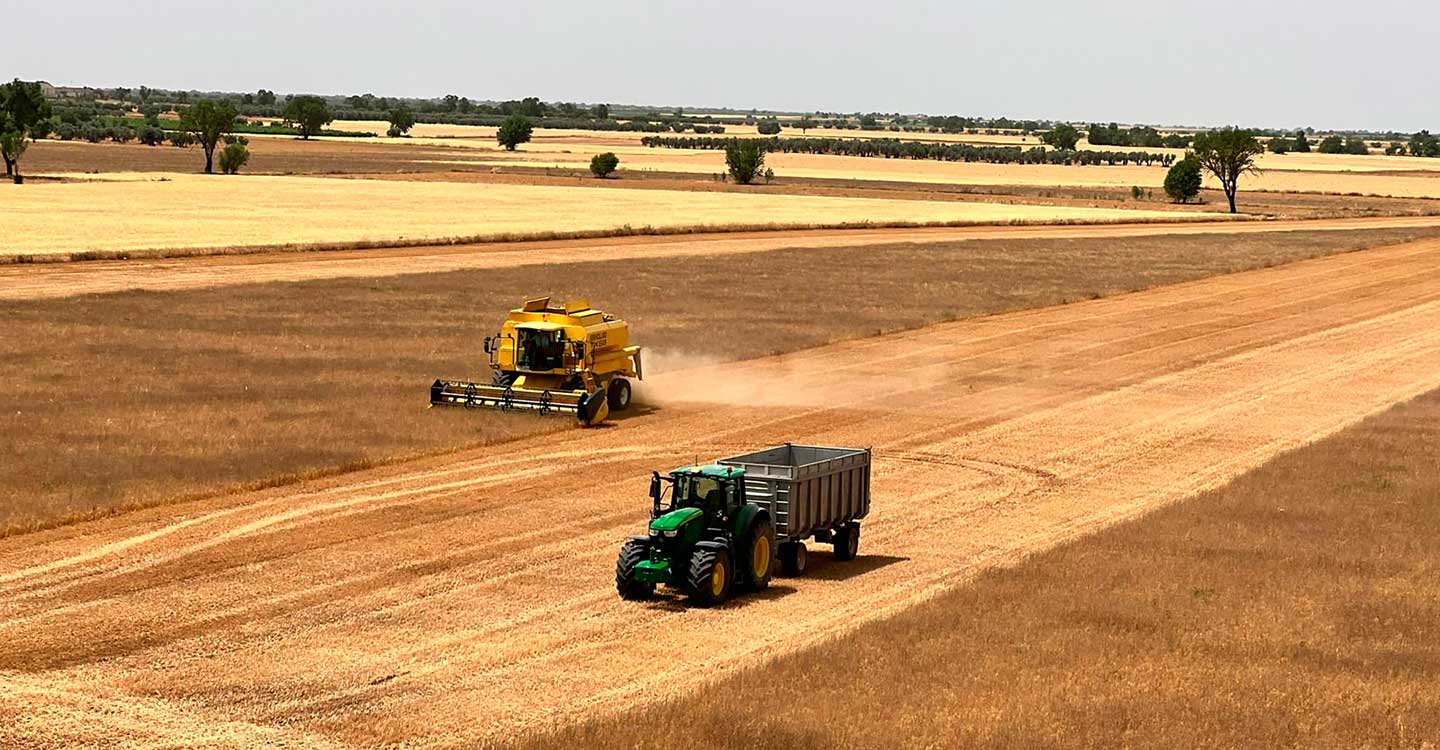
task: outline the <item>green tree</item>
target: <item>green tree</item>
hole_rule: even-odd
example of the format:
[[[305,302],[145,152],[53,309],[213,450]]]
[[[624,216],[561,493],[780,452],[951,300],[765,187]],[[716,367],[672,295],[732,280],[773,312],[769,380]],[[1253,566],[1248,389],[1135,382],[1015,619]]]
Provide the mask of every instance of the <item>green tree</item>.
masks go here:
[[[757,130],[760,135],[778,135],[781,131],[781,126],[777,118],[772,117],[757,122]]]
[[[260,88],[255,95],[255,100],[257,104],[265,106],[273,106],[276,102],[277,98],[274,92]]]
[[[1426,129],[1413,134],[1409,142],[1409,152],[1412,156],[1425,157],[1435,157],[1440,156],[1440,140]]]
[[[227,175],[235,175],[248,161],[250,154],[246,145],[238,140],[228,144],[220,153],[219,161],[222,172]]]
[[[1294,136],[1293,142],[1294,150],[1299,153],[1311,153],[1311,145],[1306,133],[1304,130],[1297,130]]]
[[[725,150],[728,171],[738,184],[750,184],[764,167],[765,149],[764,141],[757,139],[734,139],[727,144]]]
[[[1164,182],[1164,190],[1174,202],[1187,203],[1199,194],[1202,183],[1202,174],[1200,162],[1193,158],[1187,158],[1176,162],[1170,169]]]
[[[1267,146],[1269,151],[1275,154],[1280,155],[1287,154],[1292,148],[1293,144],[1288,138],[1278,136],[1270,138]]]
[[[144,125],[138,132],[138,140],[145,145],[150,146],[158,146],[165,138],[165,133],[163,129],[157,126],[151,125]]]
[[[815,127],[815,121],[808,115],[802,115],[797,122],[795,127],[801,130],[803,135],[808,129]]]
[[[181,130],[192,135],[195,141],[201,145],[205,155],[205,174],[213,174],[213,156],[217,145],[222,137],[233,130],[237,114],[235,107],[229,102],[217,102],[208,99],[204,99],[185,109],[181,112],[180,124]]]
[[[397,137],[405,135],[415,124],[415,115],[408,107],[400,106],[390,111],[388,117],[390,128],[387,134],[391,137]]]
[[[606,152],[593,157],[590,164],[590,169],[597,178],[605,178],[617,169],[619,162],[618,156],[611,152]]]
[[[1231,213],[1237,213],[1236,196],[1239,178],[1246,173],[1260,174],[1254,160],[1263,153],[1263,148],[1252,131],[1232,127],[1198,134],[1194,142],[1194,157],[1204,169],[1214,175],[1220,183],[1226,195]]]
[[[608,104],[595,104],[591,109],[592,116],[596,119],[609,119],[610,115],[610,110]]]
[[[282,115],[287,122],[293,123],[299,128],[302,140],[308,140],[311,136],[319,133],[324,126],[332,122],[334,118],[327,102],[322,97],[311,95],[303,95],[292,98],[286,106]]]
[[[46,136],[50,131],[52,111],[49,102],[45,100],[38,82],[23,82],[17,78],[11,83],[0,85],[0,156],[4,162],[7,174],[16,185],[24,183],[18,163],[28,147],[28,142]]]
[[[497,142],[507,150],[512,151],[519,145],[530,141],[533,130],[533,126],[528,118],[517,114],[509,117],[501,124],[497,132]]]
[[[1329,154],[1337,154],[1344,153],[1345,149],[1345,142],[1343,138],[1337,135],[1332,135],[1321,140],[1317,148],[1320,153]]]
[[[1041,141],[1059,150],[1075,150],[1080,138],[1080,132],[1070,124],[1061,124],[1040,135]]]

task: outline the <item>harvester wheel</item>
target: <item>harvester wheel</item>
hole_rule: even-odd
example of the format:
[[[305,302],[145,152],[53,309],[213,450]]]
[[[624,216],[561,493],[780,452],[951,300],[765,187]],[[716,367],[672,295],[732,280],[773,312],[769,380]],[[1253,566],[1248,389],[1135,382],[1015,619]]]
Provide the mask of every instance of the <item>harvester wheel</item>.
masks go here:
[[[858,553],[858,549],[860,533],[860,527],[858,523],[851,522],[843,526],[834,533],[833,540],[834,559],[838,561],[849,561],[855,559]]]
[[[616,588],[622,599],[631,600],[643,600],[651,597],[655,589],[655,584],[635,580],[635,567],[648,556],[648,549],[646,544],[637,540],[629,540],[623,546],[618,558],[616,568]]]
[[[497,387],[506,388],[510,387],[517,377],[517,373],[495,370],[492,376],[492,384]]]
[[[607,387],[610,411],[623,411],[629,408],[631,402],[632,392],[631,386],[627,380],[620,378],[614,378]]]
[[[767,518],[763,518],[753,524],[750,532],[741,548],[741,562],[747,566],[745,578],[749,589],[756,591],[763,590],[769,586],[772,575],[776,545],[773,523]]]
[[[701,548],[695,550],[691,557],[687,580],[687,587],[690,600],[698,606],[707,607],[723,602],[730,594],[734,579],[734,572],[732,562],[728,553],[722,550]]]
[[[804,543],[800,541],[785,542],[780,547],[780,560],[783,574],[789,577],[797,577],[803,575],[808,561],[808,551]]]

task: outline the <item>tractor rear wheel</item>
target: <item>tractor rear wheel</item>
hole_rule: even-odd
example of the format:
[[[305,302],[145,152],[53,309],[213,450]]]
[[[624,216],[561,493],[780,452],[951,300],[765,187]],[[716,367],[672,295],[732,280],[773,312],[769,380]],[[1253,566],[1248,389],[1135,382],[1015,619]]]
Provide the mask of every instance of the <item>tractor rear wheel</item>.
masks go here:
[[[784,542],[780,547],[780,556],[782,571],[787,577],[797,577],[803,575],[808,562],[808,551],[804,543],[799,541]]]
[[[698,606],[706,607],[721,603],[729,597],[734,580],[734,572],[730,555],[724,550],[700,548],[692,553],[687,579],[687,586],[690,600]]]
[[[754,523],[740,551],[741,561],[747,568],[745,578],[749,589],[755,591],[763,590],[769,586],[772,575],[776,544],[773,523],[767,518],[763,518]]]
[[[622,378],[616,378],[611,380],[607,387],[610,411],[620,412],[629,408],[632,396],[632,388],[628,381]]]
[[[858,553],[860,527],[858,523],[851,522],[843,526],[835,532],[832,538],[834,554],[834,558],[838,561],[849,561],[854,559]]]
[[[636,580],[635,575],[636,566],[648,556],[648,545],[637,540],[628,540],[621,549],[616,566],[616,589],[623,600],[642,600],[650,598],[655,590],[655,584]]]

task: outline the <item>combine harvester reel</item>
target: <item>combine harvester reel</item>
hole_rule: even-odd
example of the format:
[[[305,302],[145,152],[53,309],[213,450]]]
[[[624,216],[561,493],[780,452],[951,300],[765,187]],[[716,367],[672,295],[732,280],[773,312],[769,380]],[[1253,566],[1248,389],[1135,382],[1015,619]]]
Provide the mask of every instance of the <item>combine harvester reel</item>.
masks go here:
[[[629,345],[628,323],[613,316],[590,308],[587,301],[579,300],[556,306],[546,297],[528,299],[522,307],[511,311],[499,334],[485,339],[484,349],[494,374],[491,385],[459,380],[438,379],[431,385],[430,404],[574,416],[581,425],[592,426],[605,421],[611,411],[622,411],[630,406],[632,395],[630,379],[641,380],[641,347]]]

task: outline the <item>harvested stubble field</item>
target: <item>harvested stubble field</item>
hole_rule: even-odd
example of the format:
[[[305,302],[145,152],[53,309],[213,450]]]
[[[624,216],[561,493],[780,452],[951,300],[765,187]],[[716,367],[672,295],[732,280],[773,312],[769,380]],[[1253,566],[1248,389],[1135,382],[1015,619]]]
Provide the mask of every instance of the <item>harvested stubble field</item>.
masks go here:
[[[1440,256],[1433,241],[1322,258],[1080,303],[984,317],[750,361],[658,375],[646,385],[664,407],[603,430],[569,433],[520,453],[504,445],[289,487],[147,511],[0,540],[0,716],[0,746],[118,748],[293,746],[463,748],[513,737],[520,731],[606,715],[673,698],[698,714],[706,704],[755,705],[761,695],[716,699],[706,682],[818,644],[964,585],[976,575],[1223,484],[1285,451],[1318,440],[1390,405],[1440,386]],[[811,574],[714,610],[693,610],[667,598],[639,605],[617,599],[610,581],[616,547],[647,518],[647,471],[790,439],[798,434],[819,443],[875,446],[875,502],[858,562],[840,566],[818,551]],[[880,667],[864,662],[824,665],[803,675],[814,694]],[[872,712],[884,710],[907,679],[869,682]],[[1337,658],[1328,663],[1375,684],[1387,666]],[[792,737],[749,733],[758,742],[800,745],[821,729],[807,723]],[[893,726],[891,742],[905,733],[945,719],[922,711]],[[1361,609],[1350,622],[1386,638],[1387,626]],[[1433,635],[1433,625],[1396,620],[1401,637]],[[562,535],[535,523],[536,513],[569,520]],[[1220,562],[1249,574],[1253,557]],[[962,663],[948,673],[957,682],[973,675]]]
[[[804,750],[960,747],[1016,750],[1067,747],[1430,748],[1440,744],[1440,557],[1433,542],[1440,529],[1440,392],[1431,392],[1322,441],[1281,456],[1220,489],[987,574],[961,589],[815,648],[768,662],[705,688],[716,700],[678,699],[497,746],[518,750],[564,747],[608,750],[687,747]]]
[[[14,256],[171,248],[217,248],[557,235],[633,228],[696,229],[736,226],[766,228],[855,225],[1090,222],[1164,220],[1179,218],[1175,212],[955,202],[675,191],[615,191],[559,187],[259,176],[133,175],[128,178],[79,183],[43,183],[0,187],[9,239],[5,252]]]
[[[0,383],[1,440],[10,447],[10,471],[0,476],[0,527],[24,527],[74,516],[294,478],[567,427],[561,420],[423,409],[427,385],[436,376],[484,375],[478,343],[523,295],[546,292],[583,297],[632,321],[639,341],[652,348],[652,373],[692,357],[735,360],[941,321],[1100,296],[1366,247],[1440,236],[1436,228],[1350,232],[997,240],[825,249],[795,249],[735,255],[663,257],[567,264],[560,262],[440,274],[235,286],[167,293],[136,292],[0,304]]]

